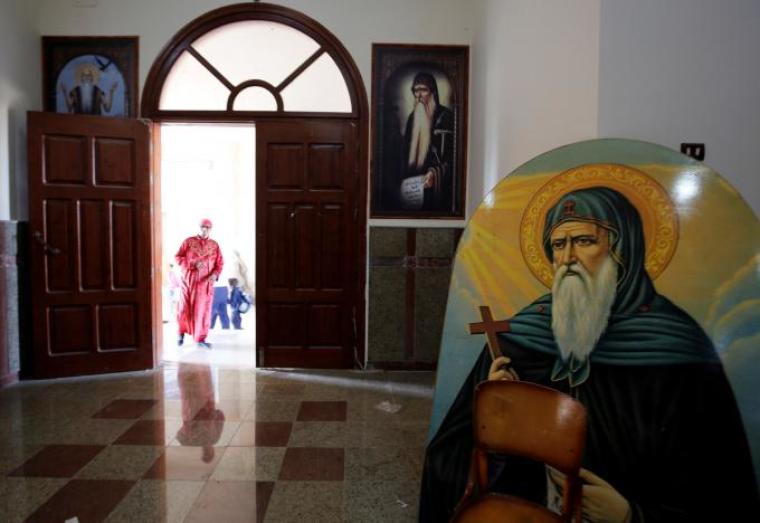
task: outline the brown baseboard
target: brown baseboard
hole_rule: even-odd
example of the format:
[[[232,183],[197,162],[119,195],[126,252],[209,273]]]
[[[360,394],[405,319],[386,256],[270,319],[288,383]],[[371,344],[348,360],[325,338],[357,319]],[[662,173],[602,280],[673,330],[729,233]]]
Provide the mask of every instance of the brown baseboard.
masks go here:
[[[0,389],[7,387],[16,383],[20,380],[17,372],[12,372],[0,377]]]

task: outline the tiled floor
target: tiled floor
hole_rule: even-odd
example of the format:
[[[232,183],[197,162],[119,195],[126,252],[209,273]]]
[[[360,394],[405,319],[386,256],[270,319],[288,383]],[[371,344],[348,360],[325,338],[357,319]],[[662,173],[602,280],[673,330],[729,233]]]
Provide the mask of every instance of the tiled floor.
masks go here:
[[[270,371],[228,368],[181,361],[147,373],[22,384],[0,391],[0,521],[58,521],[77,517],[79,522],[100,521],[150,522],[154,521],[227,523],[236,521],[297,522],[416,521],[419,484],[432,395],[433,373],[333,371]]]

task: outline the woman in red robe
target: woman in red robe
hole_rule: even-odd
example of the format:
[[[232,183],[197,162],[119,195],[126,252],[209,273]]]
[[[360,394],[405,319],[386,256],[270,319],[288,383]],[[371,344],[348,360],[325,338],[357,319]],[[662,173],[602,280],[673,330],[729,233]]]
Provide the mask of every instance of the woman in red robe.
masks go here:
[[[178,317],[179,331],[178,344],[182,346],[185,333],[191,334],[200,347],[211,348],[210,343],[206,342],[210,324],[210,317],[214,284],[220,276],[223,266],[223,259],[221,251],[216,241],[210,239],[211,221],[204,218],[200,223],[200,233],[184,240],[175,257],[182,271],[182,279],[181,292],[178,309]]]

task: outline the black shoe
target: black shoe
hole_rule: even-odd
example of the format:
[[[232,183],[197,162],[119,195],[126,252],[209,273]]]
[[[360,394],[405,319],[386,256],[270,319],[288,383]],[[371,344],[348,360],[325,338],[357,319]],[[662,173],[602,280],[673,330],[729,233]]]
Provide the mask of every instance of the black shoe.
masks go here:
[[[212,345],[209,343],[205,341],[199,341],[197,344],[198,346],[202,348],[211,349]]]
[[[177,343],[178,346],[182,346],[184,342],[184,334],[180,334],[178,338]]]

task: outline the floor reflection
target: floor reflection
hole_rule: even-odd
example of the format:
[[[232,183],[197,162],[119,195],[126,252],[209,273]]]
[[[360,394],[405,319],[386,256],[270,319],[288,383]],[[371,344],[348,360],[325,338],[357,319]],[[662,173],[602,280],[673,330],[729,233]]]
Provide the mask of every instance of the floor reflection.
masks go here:
[[[224,427],[225,419],[224,413],[217,408],[211,368],[209,364],[180,362],[177,368],[177,377],[181,396],[182,414],[182,425],[176,435],[177,441],[184,446],[202,447],[202,460],[207,463],[212,461],[215,453],[214,446],[219,440]]]
[[[20,384],[0,391],[0,521],[63,521],[75,517],[82,521],[164,521],[181,522],[210,521],[352,521],[416,521],[416,504],[432,398],[433,373],[264,370],[215,364],[213,351],[187,350],[178,360],[148,372]]]

